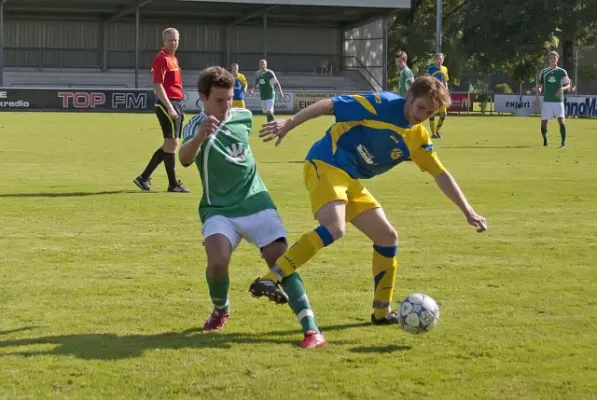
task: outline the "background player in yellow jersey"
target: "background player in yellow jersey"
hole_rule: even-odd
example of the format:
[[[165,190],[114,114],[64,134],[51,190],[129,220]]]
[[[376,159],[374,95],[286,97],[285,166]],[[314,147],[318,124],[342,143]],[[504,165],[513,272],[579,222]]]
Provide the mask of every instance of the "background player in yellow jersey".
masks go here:
[[[445,57],[443,53],[437,53],[434,57],[434,63],[427,67],[427,74],[437,79],[448,89],[448,84],[449,78],[448,69],[443,64]],[[429,117],[429,121],[432,137],[433,138],[441,138],[440,130],[445,121],[447,113],[447,106],[441,106],[437,112],[439,115],[439,120],[436,128],[435,119],[435,113]]]
[[[372,265],[375,292],[371,320],[374,325],[398,324],[398,316],[390,309],[397,269],[398,234],[388,220],[381,206],[360,181],[386,172],[404,161],[412,160],[423,170],[432,175],[440,190],[461,209],[467,222],[483,233],[487,228],[486,220],[474,211],[454,179],[439,160],[428,134],[422,123],[440,107],[450,105],[450,97],[444,85],[430,77],[418,77],[406,93],[405,98],[390,92],[372,93],[363,95],[341,96],[321,100],[288,119],[274,121],[264,124],[260,135],[266,141],[277,139],[276,146],[293,129],[308,120],[333,112],[337,121],[327,131],[322,139],[313,144],[304,164],[304,181],[310,196],[313,215],[319,223],[318,227],[306,233],[280,257],[269,273],[251,285],[250,290],[255,296],[268,296],[279,288],[277,282],[290,275],[323,248],[342,238],[348,221],[370,238],[373,243],[373,256]]]
[[[245,103],[244,97],[247,92],[248,83],[244,75],[239,72],[239,66],[236,62],[231,65],[231,71],[235,79],[234,84],[233,98],[232,107],[241,108],[246,108]]]

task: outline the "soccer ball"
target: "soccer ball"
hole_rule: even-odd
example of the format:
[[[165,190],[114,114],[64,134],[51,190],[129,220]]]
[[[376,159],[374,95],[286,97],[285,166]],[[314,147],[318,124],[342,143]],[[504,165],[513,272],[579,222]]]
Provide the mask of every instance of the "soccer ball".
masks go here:
[[[399,312],[399,322],[403,329],[409,333],[414,334],[420,334],[430,332],[438,322],[439,316],[439,308],[435,300],[424,294],[416,293],[408,296],[400,303]]]

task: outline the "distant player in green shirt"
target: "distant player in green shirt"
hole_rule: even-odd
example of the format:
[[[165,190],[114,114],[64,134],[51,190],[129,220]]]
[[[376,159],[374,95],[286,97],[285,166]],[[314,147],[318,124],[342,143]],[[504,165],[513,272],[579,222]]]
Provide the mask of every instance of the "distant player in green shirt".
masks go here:
[[[188,122],[183,131],[183,144],[179,152],[179,158],[182,165],[187,167],[194,163],[199,170],[203,191],[198,210],[203,225],[202,230],[207,258],[206,277],[214,310],[204,324],[204,331],[221,331],[230,315],[229,290],[230,283],[229,266],[232,254],[243,238],[257,247],[269,267],[273,267],[277,259],[287,251],[287,233],[273,201],[258,173],[249,142],[249,135],[252,129],[252,114],[248,109],[232,108],[234,81],[233,74],[220,67],[209,67],[200,72],[198,83],[198,90],[204,106],[203,111]],[[280,304],[288,302],[302,326],[304,337],[299,346],[305,348],[321,347],[327,342],[316,325],[314,316],[300,276],[294,273],[281,282],[283,289],[275,282],[267,288],[270,297]]]
[[[280,98],[284,98],[284,95],[280,84],[276,77],[275,73],[271,70],[267,68],[267,60],[261,59],[259,62],[259,69],[255,75],[255,84],[251,91],[251,96],[256,88],[259,88],[262,112],[266,114],[268,122],[274,120],[275,87],[279,89]]]
[[[414,76],[411,70],[407,65],[407,53],[403,51],[398,51],[395,60],[396,66],[399,72],[399,94],[404,97],[407,91],[410,87],[414,81]]]
[[[548,147],[547,132],[547,122],[555,116],[558,120],[560,126],[561,144],[561,148],[566,148],[566,131],[564,101],[564,91],[570,90],[570,81],[566,70],[558,67],[559,55],[556,51],[551,51],[548,55],[549,66],[540,72],[537,83],[535,104],[539,105],[539,97],[543,92],[543,101],[541,109],[541,132],[543,139],[543,145]]]

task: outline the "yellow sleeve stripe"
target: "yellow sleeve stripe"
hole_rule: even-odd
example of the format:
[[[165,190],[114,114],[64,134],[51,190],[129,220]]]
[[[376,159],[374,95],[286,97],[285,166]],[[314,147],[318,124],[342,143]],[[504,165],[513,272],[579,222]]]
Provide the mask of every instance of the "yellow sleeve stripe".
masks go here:
[[[363,120],[361,121],[343,122],[334,124],[330,129],[330,131],[332,142],[332,154],[335,154],[337,147],[337,143],[342,135],[343,135],[349,131],[353,128],[361,125],[370,128],[378,130],[390,130],[395,132],[405,138],[405,130],[395,125],[386,122],[371,120]],[[367,101],[366,99],[363,100]]]
[[[405,132],[405,130],[400,128],[396,125],[381,121],[371,120],[363,120],[362,123],[365,126],[373,129],[382,130],[390,130],[395,132],[402,136],[404,136]]]
[[[370,102],[369,100],[364,97],[360,95],[351,95],[350,97],[354,98],[361,106],[374,115],[378,115],[374,107]]]
[[[341,136],[348,132],[353,128],[362,124],[362,121],[353,121],[351,122],[342,122],[334,124],[330,129],[330,133],[332,141],[332,154],[335,154],[337,147],[337,143]]]

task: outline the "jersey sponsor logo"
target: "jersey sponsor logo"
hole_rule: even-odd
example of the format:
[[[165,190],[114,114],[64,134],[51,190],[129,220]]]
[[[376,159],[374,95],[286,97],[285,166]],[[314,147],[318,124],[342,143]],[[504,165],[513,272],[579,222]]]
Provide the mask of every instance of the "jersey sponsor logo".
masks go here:
[[[358,152],[366,163],[372,165],[374,164],[373,156],[370,153],[366,147],[361,144],[360,143],[357,147]]]
[[[248,150],[243,150],[243,145],[240,143],[235,143],[230,145],[227,149],[228,155],[226,156],[226,160],[232,163],[240,163],[245,161],[247,156]]]
[[[392,160],[397,160],[402,157],[403,153],[402,152],[399,148],[395,148],[391,150],[390,155],[390,156]]]

